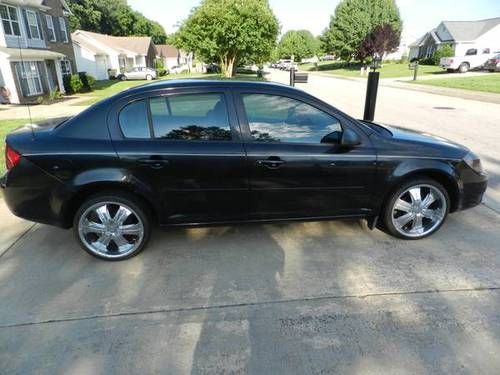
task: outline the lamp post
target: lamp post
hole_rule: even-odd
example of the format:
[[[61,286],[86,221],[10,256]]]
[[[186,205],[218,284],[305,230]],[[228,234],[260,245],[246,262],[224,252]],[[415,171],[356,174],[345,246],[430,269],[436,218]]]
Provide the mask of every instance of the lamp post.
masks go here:
[[[377,52],[373,57],[372,64],[370,65],[371,70],[368,75],[367,89],[366,94],[364,114],[363,120],[367,121],[373,121],[374,119],[375,110],[377,97],[379,81],[379,77],[380,73],[376,70],[380,68],[381,57]]]

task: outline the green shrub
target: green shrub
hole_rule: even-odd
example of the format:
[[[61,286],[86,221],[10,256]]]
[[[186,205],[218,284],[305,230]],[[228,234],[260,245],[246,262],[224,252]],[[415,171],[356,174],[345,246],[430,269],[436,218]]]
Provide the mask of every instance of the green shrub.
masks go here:
[[[433,65],[439,65],[440,63],[440,59],[444,57],[453,57],[454,55],[454,51],[453,47],[447,44],[438,48],[434,53],[431,59],[433,60]]]
[[[90,91],[92,91],[95,85],[96,80],[95,77],[92,76],[87,74],[87,76],[86,74],[88,84],[90,89]]]
[[[74,75],[70,75],[64,76],[64,77],[63,81],[65,90],[67,94],[72,94],[81,92],[84,86],[82,81],[79,75],[77,74],[72,74]]]
[[[157,75],[158,77],[162,77],[166,75],[167,75],[167,70],[163,68],[158,68],[156,69]]]
[[[56,90],[51,92],[47,95],[45,95],[37,97],[36,102],[39,104],[45,104],[43,105],[51,104],[55,102],[60,101],[63,97],[62,93],[58,90]]]

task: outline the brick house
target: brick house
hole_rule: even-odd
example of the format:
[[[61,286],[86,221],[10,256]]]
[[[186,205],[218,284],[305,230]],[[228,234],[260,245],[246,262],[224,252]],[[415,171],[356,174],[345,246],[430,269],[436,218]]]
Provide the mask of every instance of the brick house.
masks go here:
[[[34,102],[38,97],[57,90],[64,94],[63,77],[77,71],[75,61],[68,19],[70,12],[65,0],[0,0],[0,102],[21,103]]]

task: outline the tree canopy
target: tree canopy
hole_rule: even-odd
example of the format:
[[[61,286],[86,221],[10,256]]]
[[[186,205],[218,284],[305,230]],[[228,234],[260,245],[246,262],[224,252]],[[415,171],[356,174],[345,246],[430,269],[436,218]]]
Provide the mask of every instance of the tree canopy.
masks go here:
[[[278,54],[280,58],[290,58],[293,56],[296,61],[300,61],[304,58],[312,57],[318,54],[320,49],[320,41],[312,35],[312,33],[306,30],[292,30],[285,33],[282,37],[278,45]]]
[[[162,44],[166,42],[167,36],[164,29],[159,23],[150,20],[140,13],[131,9],[125,0],[68,0],[68,4],[73,14],[69,18],[71,29],[75,30],[79,29],[116,36],[150,36],[155,44]]]
[[[381,57],[386,53],[391,53],[396,51],[400,42],[400,34],[393,29],[391,25],[387,24],[377,26],[371,33],[370,32],[360,46],[357,52],[357,57],[361,62],[368,58],[377,54]]]
[[[398,7],[397,6],[395,0],[342,0],[338,5],[331,19],[329,27],[323,35],[322,40],[327,51],[336,55],[347,61],[355,57],[361,45],[368,35],[378,26],[386,24],[390,25],[395,32],[400,35],[402,28],[402,23]]]
[[[274,48],[279,30],[279,24],[269,5],[268,0],[203,0],[199,6],[194,8],[188,18],[181,24],[179,29],[172,38],[172,43],[178,47],[196,54],[207,62],[220,62],[223,73],[227,76],[232,76],[234,65],[240,62],[261,63],[269,59]]]

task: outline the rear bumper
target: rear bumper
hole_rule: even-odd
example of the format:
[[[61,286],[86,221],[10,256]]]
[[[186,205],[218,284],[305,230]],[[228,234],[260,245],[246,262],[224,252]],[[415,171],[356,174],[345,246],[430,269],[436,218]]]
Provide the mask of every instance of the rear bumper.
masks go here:
[[[53,177],[48,175],[29,162],[23,159],[21,165],[17,166],[0,178],[0,187],[3,193],[5,203],[11,212],[18,217],[35,222],[63,227],[66,227],[62,215],[62,202],[54,198],[57,195],[53,193],[60,191],[61,183]]]

